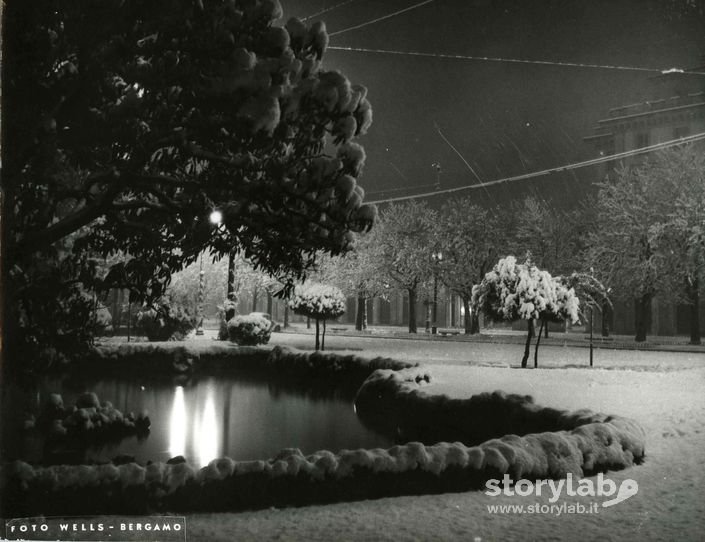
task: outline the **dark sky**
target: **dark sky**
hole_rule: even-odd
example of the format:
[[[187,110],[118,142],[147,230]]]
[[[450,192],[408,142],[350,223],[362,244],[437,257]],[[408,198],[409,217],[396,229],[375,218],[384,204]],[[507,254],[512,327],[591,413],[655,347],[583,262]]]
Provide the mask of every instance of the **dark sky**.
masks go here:
[[[647,99],[651,76],[649,72],[492,62],[329,50],[324,59],[324,68],[341,70],[355,83],[367,85],[374,112],[374,125],[362,142],[369,156],[361,183],[368,193],[367,200],[431,190],[437,175],[431,164],[440,162],[442,189],[477,183],[477,179],[435,128],[436,124],[484,182],[595,157],[583,139],[610,108]],[[330,46],[392,50],[396,51],[642,67],[655,69],[690,68],[705,64],[705,0],[438,0],[372,25],[332,36]],[[331,34],[416,4],[421,0],[282,0],[286,18],[293,15],[304,17],[334,6],[329,12],[309,20],[324,19]],[[530,193],[564,202],[574,200],[596,180],[596,170],[589,168],[570,173],[457,193],[453,197],[469,195],[481,202],[501,202]]]

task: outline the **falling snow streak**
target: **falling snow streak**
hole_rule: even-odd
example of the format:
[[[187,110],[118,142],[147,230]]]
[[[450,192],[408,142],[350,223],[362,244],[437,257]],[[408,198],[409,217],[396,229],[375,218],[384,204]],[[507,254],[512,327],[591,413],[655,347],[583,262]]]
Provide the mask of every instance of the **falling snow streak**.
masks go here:
[[[565,67],[591,69],[634,71],[660,74],[673,72],[674,69],[665,70],[652,68],[629,66],[583,63],[509,58],[497,57],[487,57],[455,54],[433,53],[428,53],[413,51],[406,51],[351,47],[329,46],[328,49],[333,50],[355,52],[410,56],[445,59],[507,63]],[[679,73],[686,73],[690,75],[705,75],[705,72],[694,71],[674,70]],[[340,32],[330,33],[331,37]],[[344,31],[350,30],[357,27],[353,27]]]
[[[357,0],[348,0],[339,3],[327,8],[321,10],[315,13],[305,17],[300,20],[306,21],[312,18],[317,17],[324,14],[336,9],[352,3]]]
[[[406,181],[409,182],[409,179],[404,174],[394,163],[390,161],[389,163],[392,168]]]
[[[446,137],[442,132],[438,124],[434,122],[434,126],[439,135],[458,156],[472,173],[479,183],[483,182],[482,180],[476,172],[464,157],[458,150]]]
[[[331,37],[347,32],[365,27],[391,18],[401,14],[434,2],[436,0],[427,0],[397,11],[377,18],[372,20],[331,33],[328,34]],[[332,50],[332,47],[328,48]]]
[[[624,152],[575,163],[511,177],[507,177],[491,181],[419,194],[367,202],[371,204],[377,204],[408,200],[434,196],[467,190],[481,188],[540,177],[551,174],[565,172],[576,169],[647,153],[693,142],[705,140],[705,131],[694,135],[664,142],[645,147]]]

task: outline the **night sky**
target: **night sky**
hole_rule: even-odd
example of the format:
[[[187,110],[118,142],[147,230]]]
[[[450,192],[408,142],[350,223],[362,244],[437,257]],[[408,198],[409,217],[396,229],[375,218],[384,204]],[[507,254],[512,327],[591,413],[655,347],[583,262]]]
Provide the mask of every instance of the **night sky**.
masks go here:
[[[361,183],[366,188],[368,201],[434,190],[437,175],[432,163],[441,164],[441,188],[451,188],[554,167],[596,156],[588,144],[582,141],[610,108],[647,100],[653,72],[538,65],[329,50],[324,58],[324,68],[341,70],[354,82],[368,87],[375,118],[369,134],[360,140],[369,155]],[[625,66],[656,69],[693,68],[705,64],[705,0],[436,0],[378,23],[334,35],[340,31],[414,5],[421,0],[282,0],[286,18],[293,16],[305,17],[329,8],[334,8],[307,21],[324,20],[331,35],[330,46],[411,52]],[[594,167],[568,173],[457,193],[453,197],[470,196],[479,203],[504,203],[513,198],[532,194],[564,204],[577,200],[597,179]],[[474,175],[450,145],[454,146],[475,171]],[[444,198],[431,198],[434,205]]]

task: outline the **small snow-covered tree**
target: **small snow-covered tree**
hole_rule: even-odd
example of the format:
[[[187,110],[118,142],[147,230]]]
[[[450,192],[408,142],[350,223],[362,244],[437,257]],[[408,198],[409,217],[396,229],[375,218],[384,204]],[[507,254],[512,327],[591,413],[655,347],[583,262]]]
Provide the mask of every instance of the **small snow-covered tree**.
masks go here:
[[[345,311],[345,298],[341,290],[334,286],[319,284],[311,284],[301,287],[297,287],[293,297],[289,302],[289,306],[294,313],[315,319],[316,325],[316,341],[315,346],[316,350],[325,350],[325,342],[326,320],[343,315]],[[323,332],[321,337],[320,328],[321,321],[323,325]]]
[[[541,321],[541,327],[536,344],[533,366],[538,367],[538,351],[542,329],[548,321],[562,321],[569,319],[576,324],[579,318],[579,301],[573,288],[569,286],[566,280],[552,277],[547,271],[539,269],[528,260],[520,265],[514,256],[507,256],[499,261],[476,288],[473,293],[473,304],[481,308],[485,315],[495,320],[514,321],[522,319],[530,322],[521,368],[526,368],[530,350],[532,335],[532,322]]]

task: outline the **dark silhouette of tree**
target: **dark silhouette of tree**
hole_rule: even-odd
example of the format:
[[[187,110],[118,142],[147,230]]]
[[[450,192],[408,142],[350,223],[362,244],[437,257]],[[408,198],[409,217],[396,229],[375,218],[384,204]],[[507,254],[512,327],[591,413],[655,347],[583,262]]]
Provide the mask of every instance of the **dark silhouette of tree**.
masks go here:
[[[295,18],[277,27],[283,11],[277,0],[77,0],[72,2],[11,0],[6,3],[3,66],[3,231],[6,338],[29,344],[45,299],[36,289],[39,282],[51,281],[57,299],[68,281],[73,284],[129,287],[134,300],[159,298],[173,272],[194,261],[203,248],[220,255],[239,250],[258,267],[276,275],[302,276],[312,263],[317,250],[338,254],[348,250],[353,232],[371,227],[377,209],[362,203],[364,193],[356,181],[364,166],[365,152],[355,141],[371,124],[371,110],[364,87],[352,85],[344,75],[323,68],[322,59],[328,40],[324,24],[318,21],[309,27]],[[96,272],[96,260],[119,252],[124,257],[100,277]],[[222,225],[213,225],[208,218],[212,210],[222,211]]]

